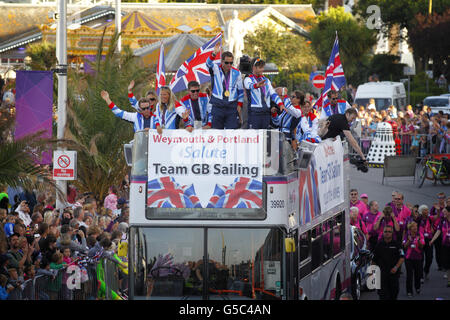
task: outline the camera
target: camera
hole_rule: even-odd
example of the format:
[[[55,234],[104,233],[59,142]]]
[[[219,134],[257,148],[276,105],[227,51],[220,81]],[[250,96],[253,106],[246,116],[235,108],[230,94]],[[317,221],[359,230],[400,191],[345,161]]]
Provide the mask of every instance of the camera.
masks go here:
[[[350,157],[350,163],[356,166],[357,170],[361,171],[365,173],[368,172],[368,168],[364,160],[363,160],[358,156],[354,157]]]
[[[239,71],[243,74],[248,75],[252,73],[251,59],[250,58],[248,55],[244,55],[240,57],[239,67]]]

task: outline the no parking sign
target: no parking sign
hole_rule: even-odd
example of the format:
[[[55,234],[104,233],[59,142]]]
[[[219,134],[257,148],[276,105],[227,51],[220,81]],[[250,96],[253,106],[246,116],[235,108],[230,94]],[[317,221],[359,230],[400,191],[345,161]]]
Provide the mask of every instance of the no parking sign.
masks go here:
[[[76,180],[76,155],[77,155],[76,151],[54,151],[53,156],[53,180]]]

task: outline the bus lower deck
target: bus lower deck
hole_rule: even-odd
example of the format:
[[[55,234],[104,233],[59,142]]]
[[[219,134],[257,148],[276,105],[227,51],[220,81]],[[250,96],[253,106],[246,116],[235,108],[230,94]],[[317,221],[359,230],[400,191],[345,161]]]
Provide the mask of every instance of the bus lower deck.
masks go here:
[[[349,285],[350,273],[348,203],[344,200],[349,187],[346,147],[340,140],[327,140],[319,144],[303,143],[299,152],[294,152],[281,132],[269,130],[206,130],[190,133],[179,130],[166,130],[161,137],[155,130],[136,132],[133,147],[130,192],[130,228],[129,251],[130,299],[296,299],[336,299]],[[214,168],[232,168],[220,171]],[[239,172],[237,168],[249,168]]]

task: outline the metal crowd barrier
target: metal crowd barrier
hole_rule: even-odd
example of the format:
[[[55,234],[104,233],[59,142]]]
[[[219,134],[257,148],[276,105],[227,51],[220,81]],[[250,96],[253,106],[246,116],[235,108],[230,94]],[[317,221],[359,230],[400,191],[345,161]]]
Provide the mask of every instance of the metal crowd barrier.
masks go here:
[[[102,259],[101,261],[104,272],[104,288],[105,294],[99,298],[98,293],[100,288],[97,276],[97,263],[93,264],[88,264],[86,268],[87,275],[80,284],[79,288],[72,289],[67,286],[69,274],[66,272],[66,268],[58,270],[55,276],[43,275],[38,275],[33,278],[26,281],[20,286],[14,289],[8,296],[7,300],[91,300],[104,299],[106,300],[113,299],[111,292],[123,292],[127,290],[128,286],[128,280],[127,276],[123,277],[119,282],[119,269],[115,263],[106,259]]]
[[[415,155],[419,160],[430,154],[440,154],[442,139],[438,137],[433,139],[433,135],[427,135],[421,134],[417,135],[417,139],[420,139],[421,135],[427,137],[417,147],[417,144],[413,144],[413,136],[407,135],[397,134],[400,142],[400,153],[397,155]],[[369,136],[363,132],[361,138],[357,139],[360,148],[365,156],[367,156],[374,137]],[[442,153],[450,153],[450,145],[444,145],[443,148]],[[357,155],[356,151],[349,145],[349,155]]]

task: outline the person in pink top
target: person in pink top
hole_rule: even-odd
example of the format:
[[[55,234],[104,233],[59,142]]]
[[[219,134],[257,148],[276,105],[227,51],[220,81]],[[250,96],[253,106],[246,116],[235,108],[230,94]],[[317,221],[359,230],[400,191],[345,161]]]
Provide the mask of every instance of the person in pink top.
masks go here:
[[[447,270],[446,276],[447,280],[447,287],[450,287],[450,206],[447,206],[443,211],[445,217],[441,220],[437,230],[433,237],[433,238],[430,242],[430,246],[435,242],[437,238],[442,235],[441,259],[443,269]]]
[[[411,209],[411,215],[405,219],[403,223],[405,227],[403,230],[403,234],[402,239],[404,238],[407,232],[407,228],[406,227],[409,223],[414,222],[415,222],[419,225],[421,218],[421,216],[418,211],[419,205],[414,205]],[[419,227],[419,232],[421,232],[421,231]]]
[[[395,199],[398,193],[398,191],[393,191],[392,194],[392,201],[386,204],[385,206],[391,206],[393,209],[395,206]]]
[[[439,192],[437,195],[437,202],[433,204],[430,210],[430,216],[432,219],[434,224],[434,228],[436,231],[443,217],[443,211],[446,206],[446,196],[444,192]],[[442,269],[442,257],[441,253],[442,241],[442,235],[440,235],[434,243],[435,254],[436,262],[438,266],[438,270],[441,271]]]
[[[391,207],[387,206],[383,209],[383,213],[378,215],[378,216],[375,221],[375,223],[373,229],[374,231],[378,232],[378,241],[382,240],[383,234],[384,226],[389,225],[393,227],[394,231],[393,237],[394,241],[398,241],[400,243],[402,238],[398,238],[399,230],[400,232],[400,227]]]
[[[364,214],[368,212],[367,205],[359,199],[358,193],[357,189],[351,189],[350,192],[350,202],[349,207],[357,207],[359,210],[359,215],[360,219],[362,219]]]
[[[117,210],[117,203],[118,199],[117,194],[117,189],[114,185],[109,188],[109,192],[108,196],[105,197],[104,202],[104,207],[110,209],[114,212]]]
[[[402,237],[403,233],[403,230],[406,228],[405,221],[411,214],[411,210],[404,204],[404,198],[403,194],[398,192],[395,198],[394,199],[394,203],[393,212],[399,224],[400,228],[400,234]]]
[[[378,232],[374,230],[374,225],[378,216],[383,214],[379,211],[379,206],[377,201],[371,201],[369,204],[369,212],[366,213],[363,217],[363,222],[365,223],[369,236],[369,244],[370,250],[374,249],[378,240]]]
[[[369,235],[365,224],[361,218],[360,220],[359,213],[359,209],[356,207],[351,207],[350,210],[350,223],[351,225],[356,227],[362,231],[365,235],[367,240],[369,237]]]
[[[422,271],[423,261],[422,263],[423,249],[425,242],[423,236],[418,231],[418,227],[417,223],[413,221],[408,224],[407,227],[408,230],[405,237],[403,241],[403,245],[406,252],[405,256],[406,276],[406,285],[407,293],[408,297],[412,297],[413,278],[414,280],[414,286],[417,294],[420,294],[421,279],[422,275]]]
[[[418,211],[421,217],[419,224],[419,232],[424,236],[425,244],[423,248],[424,254],[424,275],[426,280],[430,279],[428,276],[433,258],[433,249],[430,243],[434,233],[433,221],[429,215],[429,209],[427,205],[422,205],[418,207]],[[422,280],[423,283],[423,277]]]
[[[370,209],[368,195],[364,193],[360,195],[360,199],[366,206],[366,211],[365,213],[369,212]]]

